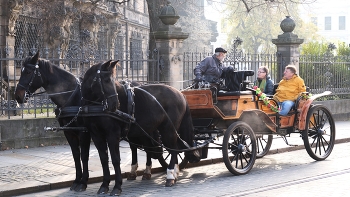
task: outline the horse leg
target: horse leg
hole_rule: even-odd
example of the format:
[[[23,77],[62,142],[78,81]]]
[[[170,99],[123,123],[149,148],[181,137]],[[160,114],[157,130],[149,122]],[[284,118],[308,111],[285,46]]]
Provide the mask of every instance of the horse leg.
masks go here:
[[[95,134],[95,132],[97,133],[98,131],[92,132],[90,132],[91,136],[98,151],[103,171],[103,181],[97,193],[98,194],[107,194],[109,190],[110,176],[110,174],[108,162],[108,152],[106,140],[105,139],[107,138],[100,136],[100,137]]]
[[[121,170],[120,165],[120,155],[119,144],[120,138],[118,134],[113,130],[111,134],[111,136],[107,136],[108,145],[110,152],[111,157],[115,172],[115,185],[113,189],[110,194],[110,196],[118,196],[121,194],[122,190],[121,188],[122,182]]]
[[[152,161],[152,159],[150,153],[146,152],[147,159],[146,164],[146,168],[143,174],[142,179],[143,180],[150,180],[151,178]]]
[[[129,143],[132,154],[132,157],[131,170],[127,177],[127,180],[136,180],[137,174],[138,163],[137,156],[137,147],[134,145],[130,143]]]
[[[64,131],[64,134],[70,146],[72,154],[74,160],[76,173],[76,177],[71,187],[70,186],[70,190],[75,190],[75,188],[79,185],[82,175],[82,169],[80,160],[81,158],[79,146],[79,141],[77,133],[76,133],[72,131]]]
[[[178,167],[174,167],[177,165],[177,154],[172,151],[168,151],[171,153],[171,159],[169,163],[169,165],[167,171],[166,187],[170,187],[174,185],[176,183],[178,176],[179,171]]]
[[[88,166],[89,154],[91,139],[90,133],[86,131],[82,131],[84,132],[80,132],[80,136],[81,152],[81,159],[83,167],[83,172],[82,177],[80,183],[74,190],[78,192],[85,191],[87,187],[88,178],[89,178]]]

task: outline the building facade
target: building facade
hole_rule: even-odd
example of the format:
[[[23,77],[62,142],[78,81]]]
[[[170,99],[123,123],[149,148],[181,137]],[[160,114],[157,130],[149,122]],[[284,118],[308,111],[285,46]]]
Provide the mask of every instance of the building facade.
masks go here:
[[[40,55],[45,58],[54,58],[65,59],[69,58],[94,59],[120,59],[124,60],[143,59],[147,59],[151,54],[148,47],[149,43],[150,25],[148,14],[147,0],[130,0],[121,4],[106,0],[95,1],[91,0],[55,0],[51,1],[43,0],[0,0],[1,11],[0,16],[0,49],[6,49],[6,57],[24,58],[30,53],[34,53],[39,50],[44,54]],[[171,2],[180,15],[180,20],[176,25],[181,27],[185,33],[190,33],[190,37],[184,44],[184,49],[194,51],[197,49],[210,48],[210,43],[216,36],[216,23],[205,19],[204,14],[203,0],[172,0]],[[128,67],[135,70],[140,70],[148,65],[141,64],[133,65],[132,60],[128,64],[121,62],[123,68]],[[9,65],[11,71],[13,66],[21,67],[19,65]]]
[[[318,34],[324,37],[328,40],[338,40],[347,44],[350,44],[350,1],[338,0],[329,1],[325,0],[319,0],[309,5],[301,5],[301,10],[304,14],[308,20],[316,25],[318,29]]]

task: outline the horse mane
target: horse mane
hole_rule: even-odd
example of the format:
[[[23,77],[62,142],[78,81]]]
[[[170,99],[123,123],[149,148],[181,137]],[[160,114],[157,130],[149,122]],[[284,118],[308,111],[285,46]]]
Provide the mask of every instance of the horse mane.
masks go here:
[[[52,66],[53,64],[48,61],[49,60],[39,58],[38,60],[38,64],[42,65],[46,68],[48,68],[50,73],[52,74],[53,72]],[[33,57],[31,56],[29,56],[25,58],[23,62],[23,65],[27,65],[25,64],[31,63]]]
[[[56,68],[61,71],[69,74],[70,75],[74,76],[75,77],[71,72],[69,72],[66,70],[57,65],[53,64],[53,63],[46,59],[39,58],[38,60],[40,65],[42,65],[47,69],[50,74],[54,74],[54,69]]]
[[[117,67],[120,67],[119,61],[116,65],[111,71],[113,78],[116,78],[117,76]]]
[[[47,68],[48,68],[49,73],[52,74],[53,74],[54,70],[53,72],[53,66],[57,66],[53,64],[49,61],[45,59],[40,59],[39,57],[39,64],[43,65]],[[58,65],[57,67],[59,68]]]

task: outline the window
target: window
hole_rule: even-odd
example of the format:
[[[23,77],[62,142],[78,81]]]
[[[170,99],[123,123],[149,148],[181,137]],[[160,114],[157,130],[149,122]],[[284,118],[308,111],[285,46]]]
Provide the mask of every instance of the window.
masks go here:
[[[345,16],[339,16],[339,30],[345,30]]]
[[[317,17],[311,17],[311,23],[313,23],[316,27],[317,25]]]
[[[142,40],[138,39],[131,39],[130,44],[130,67],[135,70],[140,70],[142,69],[142,65],[140,59],[142,58],[141,53],[142,55]]]
[[[325,17],[325,30],[331,30],[331,17]]]

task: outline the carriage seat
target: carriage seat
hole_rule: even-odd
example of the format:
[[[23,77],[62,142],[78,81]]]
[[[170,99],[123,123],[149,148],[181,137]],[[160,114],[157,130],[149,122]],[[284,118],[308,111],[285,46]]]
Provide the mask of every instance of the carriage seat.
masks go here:
[[[224,90],[229,91],[227,92],[236,91],[246,91],[246,88],[249,83],[251,82],[247,80],[248,75],[249,76],[253,76],[254,75],[254,71],[252,70],[244,70],[240,71],[228,70],[225,72],[224,72],[222,77],[225,81],[225,86]]]
[[[302,97],[298,97],[296,101],[295,100],[295,105],[293,106],[288,114],[289,115],[297,112],[298,105],[301,98]],[[274,85],[273,94],[277,93],[276,92],[276,88],[277,89],[279,84],[277,83],[275,84]],[[309,92],[310,90],[310,89],[307,85],[306,87],[306,92]],[[270,98],[274,97],[273,96],[272,94]],[[277,100],[276,103],[278,103]]]

